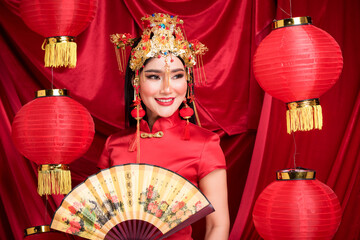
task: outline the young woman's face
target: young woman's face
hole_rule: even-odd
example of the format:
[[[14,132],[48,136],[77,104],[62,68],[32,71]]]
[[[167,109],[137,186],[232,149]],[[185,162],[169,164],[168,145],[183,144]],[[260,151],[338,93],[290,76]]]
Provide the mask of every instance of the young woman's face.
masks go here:
[[[182,102],[185,98],[187,89],[187,84],[184,66],[180,59],[174,56],[169,55],[166,57],[154,58],[150,59],[144,67],[143,71],[140,75],[140,95],[143,102],[146,106],[146,109],[148,120],[153,122],[160,117],[168,117],[174,114],[174,113],[179,107]]]

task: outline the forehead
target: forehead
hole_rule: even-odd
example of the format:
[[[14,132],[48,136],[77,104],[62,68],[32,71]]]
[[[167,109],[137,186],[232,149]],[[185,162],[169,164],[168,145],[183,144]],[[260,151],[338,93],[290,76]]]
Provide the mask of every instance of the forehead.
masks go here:
[[[172,69],[179,68],[183,68],[184,70],[184,66],[181,60],[177,57],[173,55],[170,55],[166,57],[161,56],[160,58],[156,57],[149,59],[149,60],[144,67],[144,69],[163,69],[167,63],[171,70]],[[174,61],[171,61],[172,60]]]

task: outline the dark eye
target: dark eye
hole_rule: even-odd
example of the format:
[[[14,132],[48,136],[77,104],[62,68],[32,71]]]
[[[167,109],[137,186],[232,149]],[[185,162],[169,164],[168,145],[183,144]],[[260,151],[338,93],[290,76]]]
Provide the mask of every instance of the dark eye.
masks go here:
[[[159,76],[155,74],[150,74],[152,75],[146,75],[147,80],[148,79],[154,80],[158,80],[161,78]]]
[[[180,73],[181,74],[177,74],[173,76],[173,79],[179,79],[184,77],[184,74]]]

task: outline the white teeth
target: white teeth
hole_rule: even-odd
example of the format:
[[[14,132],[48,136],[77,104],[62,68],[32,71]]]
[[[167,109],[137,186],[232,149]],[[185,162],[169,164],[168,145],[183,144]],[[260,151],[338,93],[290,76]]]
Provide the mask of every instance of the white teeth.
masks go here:
[[[157,101],[162,102],[170,102],[173,100],[171,99],[157,99]]]

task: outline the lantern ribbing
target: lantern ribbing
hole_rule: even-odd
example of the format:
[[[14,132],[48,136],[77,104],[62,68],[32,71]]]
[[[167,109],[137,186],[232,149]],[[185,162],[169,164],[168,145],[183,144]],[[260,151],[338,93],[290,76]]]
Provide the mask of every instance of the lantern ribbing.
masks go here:
[[[342,211],[337,197],[330,187],[315,179],[315,176],[303,170],[293,170],[278,171],[278,181],[273,182],[265,188],[256,201],[253,210],[253,219],[256,229],[261,236],[266,240],[292,239],[296,240],[305,239],[332,239],[337,230],[341,220]]]
[[[38,188],[39,195],[58,194],[67,194],[71,189],[71,179],[69,169],[67,165],[84,154],[88,149],[92,142],[95,130],[93,120],[87,109],[80,104],[69,97],[60,95],[58,96],[48,96],[45,92],[45,97],[39,97],[28,103],[23,106],[16,115],[12,124],[12,139],[19,152],[32,161],[39,165]]]

